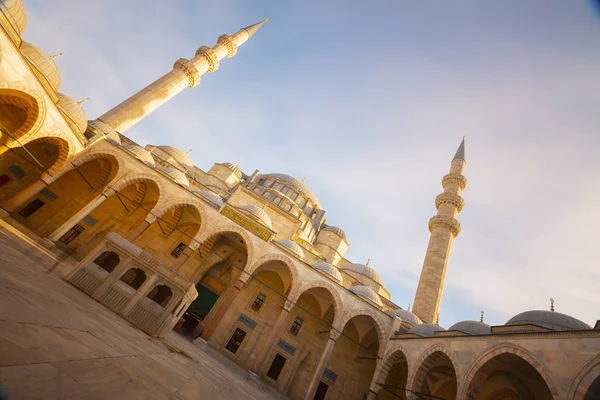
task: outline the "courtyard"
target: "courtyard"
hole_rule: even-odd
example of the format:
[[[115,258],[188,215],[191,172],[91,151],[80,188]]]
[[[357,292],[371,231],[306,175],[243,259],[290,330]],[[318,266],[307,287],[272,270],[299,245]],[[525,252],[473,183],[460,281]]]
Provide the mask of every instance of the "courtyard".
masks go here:
[[[69,268],[67,263],[57,263],[57,256],[43,246],[43,242],[34,241],[0,220],[0,248],[2,255],[0,262],[0,385],[10,399],[267,399],[284,399],[280,394],[256,381],[248,381],[246,372],[217,353],[207,353],[173,332],[164,339],[151,338],[112,312],[61,279]]]

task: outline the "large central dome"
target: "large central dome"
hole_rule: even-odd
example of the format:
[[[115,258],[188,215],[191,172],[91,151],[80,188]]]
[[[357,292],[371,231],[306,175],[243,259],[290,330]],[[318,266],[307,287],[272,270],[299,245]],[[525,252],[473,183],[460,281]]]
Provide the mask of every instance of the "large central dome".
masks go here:
[[[296,189],[307,197],[315,204],[317,208],[322,209],[321,203],[313,191],[303,182],[291,176],[284,174],[276,173],[272,173],[263,175],[263,176],[267,177],[271,177],[279,180],[283,182]]]

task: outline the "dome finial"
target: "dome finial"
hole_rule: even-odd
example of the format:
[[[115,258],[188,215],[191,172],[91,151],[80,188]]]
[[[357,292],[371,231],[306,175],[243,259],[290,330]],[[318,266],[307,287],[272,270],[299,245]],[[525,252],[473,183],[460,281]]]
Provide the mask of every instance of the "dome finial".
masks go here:
[[[366,263],[366,266],[369,266],[370,260],[370,259],[369,257]]]
[[[456,152],[453,159],[458,159],[462,160],[466,162],[465,151],[465,142],[466,136],[463,136],[460,144],[459,147]]]
[[[411,303],[409,302],[407,311],[410,311],[411,305]]]
[[[307,177],[305,175],[301,181],[303,183],[306,181]]]
[[[82,105],[90,99],[91,98],[87,97],[77,102],[80,105]]]
[[[484,320],[484,312],[482,309],[480,312],[480,322],[482,322],[483,324]]]
[[[554,298],[551,297],[550,300],[550,305],[551,303],[550,310],[550,311],[554,312],[555,311],[554,304]]]
[[[438,325],[439,325],[439,318],[440,314],[438,312],[438,315],[437,315],[435,324]]]
[[[185,155],[189,155],[192,151],[192,149],[189,149],[185,154]]]
[[[63,55],[63,54],[64,53],[60,52],[56,54],[49,57],[53,60],[55,60]]]

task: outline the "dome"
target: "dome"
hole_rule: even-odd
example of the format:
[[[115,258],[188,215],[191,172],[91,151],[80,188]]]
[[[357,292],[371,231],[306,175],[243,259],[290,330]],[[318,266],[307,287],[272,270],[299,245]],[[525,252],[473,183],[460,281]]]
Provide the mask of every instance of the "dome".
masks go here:
[[[556,312],[541,310],[534,310],[521,313],[511,318],[505,325],[509,326],[514,325],[523,325],[528,324],[541,326],[555,331],[582,330],[592,329],[589,325],[571,316]]]
[[[79,102],[77,102],[71,98],[61,93],[57,93],[59,99],[57,105],[59,109],[63,114],[71,123],[75,125],[79,132],[77,133],[84,134],[87,128],[87,118],[82,106]]]
[[[342,275],[336,267],[331,264],[327,262],[318,262],[313,265],[313,269],[317,270],[332,279],[341,284],[343,283]]]
[[[327,226],[322,229],[322,230],[331,232],[345,239],[346,239],[346,237],[345,232],[339,227],[331,226]]]
[[[405,322],[413,326],[418,325],[424,323],[416,315],[409,311],[399,308],[398,309],[388,312],[388,315],[395,317],[397,316],[401,318],[403,322]]]
[[[380,307],[383,307],[383,304],[378,294],[371,288],[366,286],[359,285],[350,288],[349,290],[360,297],[365,299],[375,304]]]
[[[169,176],[179,184],[184,187],[189,189],[190,183],[189,185],[189,181],[187,178],[184,173],[175,168],[171,168],[161,167],[159,169]]]
[[[105,136],[108,141],[116,145],[121,145],[121,139],[118,133],[109,125],[99,120],[94,120],[92,121],[88,121],[88,134],[90,129],[94,135],[99,134]],[[92,138],[87,136],[85,137]]]
[[[194,165],[190,159],[187,154],[176,148],[171,146],[157,146],[157,148],[168,154],[180,164],[187,169],[193,169]]]
[[[440,331],[445,331],[445,329],[440,326],[436,324],[424,323],[426,324],[420,324],[415,326],[408,331],[408,333],[416,334],[416,335],[424,337],[432,337],[436,334],[434,333]]]
[[[262,209],[254,205],[244,205],[240,207],[239,208],[248,212],[270,229],[272,229],[272,223],[270,218],[268,214]]]
[[[203,190],[201,191],[197,191],[193,192],[195,193],[219,207],[223,206],[223,200],[220,196],[213,192],[209,190]]]
[[[155,167],[155,163],[154,159],[147,150],[143,149],[142,147],[131,144],[123,144],[122,147],[137,157],[140,160],[146,164],[151,167]]]
[[[477,321],[468,320],[466,321],[462,321],[455,324],[451,326],[448,330],[451,331],[458,331],[466,333],[472,335],[482,335],[491,334],[491,327],[483,322]]]
[[[290,186],[293,187],[313,201],[317,207],[317,208],[322,209],[321,205],[317,197],[311,189],[303,182],[289,175],[276,173],[267,174],[263,176],[277,179],[286,183]]]
[[[383,282],[381,278],[378,273],[368,266],[366,265],[353,263],[353,264],[346,265],[339,269],[343,270],[352,271],[365,276],[369,278],[375,282],[383,286]]]
[[[0,0],[0,9],[5,15],[13,27],[18,33],[20,35],[22,35],[25,29],[26,25],[26,12],[22,0]]]
[[[241,179],[242,175],[242,173],[238,165],[232,163],[226,162],[218,164],[228,168],[234,172],[237,177]]]
[[[302,259],[304,258],[304,252],[300,246],[295,242],[291,240],[287,239],[284,239],[277,242],[289,250],[297,255]]]
[[[20,49],[22,53],[38,70],[47,80],[55,92],[59,90],[61,83],[61,78],[60,73],[55,63],[54,58],[49,56],[42,50],[26,42],[22,42]]]

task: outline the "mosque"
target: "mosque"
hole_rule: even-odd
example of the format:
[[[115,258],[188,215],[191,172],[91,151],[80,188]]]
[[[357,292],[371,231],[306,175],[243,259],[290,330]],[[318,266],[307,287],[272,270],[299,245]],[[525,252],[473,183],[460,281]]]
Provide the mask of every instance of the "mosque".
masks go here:
[[[0,211],[3,219],[45,246],[60,250],[74,266],[64,279],[149,335],[160,337],[173,330],[202,347],[215,349],[248,371],[248,377],[271,386],[292,399],[372,399],[585,400],[600,399],[600,323],[593,328],[571,316],[551,310],[524,311],[497,327],[480,320],[458,322],[444,330],[437,322],[451,246],[461,229],[457,216],[464,204],[461,193],[467,186],[465,144],[462,140],[442,181],[442,193],[435,198],[437,214],[429,220],[430,237],[412,311],[395,305],[383,281],[372,265],[355,263],[344,257],[351,241],[336,222],[329,221],[318,197],[303,181],[282,173],[243,172],[234,162],[215,163],[207,172],[197,168],[185,152],[167,145],[139,145],[126,136],[128,129],[185,89],[197,86],[203,75],[217,71],[221,62],[236,55],[239,47],[252,38],[266,21],[220,36],[213,47],[201,46],[191,58],[175,60],[172,70],[96,119],[88,121],[82,103],[60,92],[61,76],[55,56],[21,39],[26,26],[26,10],[21,0],[0,0]]]

